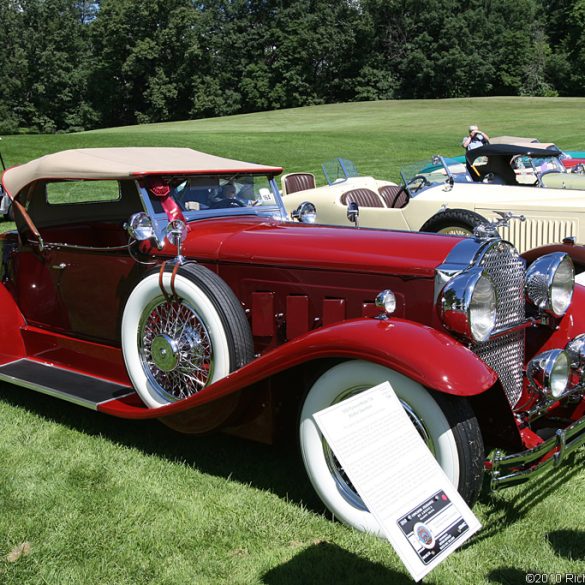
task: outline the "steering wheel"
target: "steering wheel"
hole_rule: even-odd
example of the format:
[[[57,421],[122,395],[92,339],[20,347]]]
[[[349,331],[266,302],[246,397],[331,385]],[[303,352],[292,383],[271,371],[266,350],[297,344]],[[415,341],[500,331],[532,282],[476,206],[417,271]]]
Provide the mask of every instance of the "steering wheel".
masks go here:
[[[408,202],[410,198],[410,195],[405,187],[406,186],[401,185],[399,190],[398,191],[394,196],[392,200],[392,208],[395,208],[396,204],[396,203],[401,196],[401,195],[406,194],[406,203],[401,207],[404,207]]]
[[[431,183],[428,178],[423,175],[417,175],[410,179],[406,185],[407,188],[412,188],[413,193],[417,192],[423,187],[431,185]],[[411,186],[418,180],[419,184],[415,186]]]
[[[211,209],[231,208],[240,207],[244,207],[247,205],[241,201],[237,199],[232,199],[224,198],[214,202],[208,207]]]

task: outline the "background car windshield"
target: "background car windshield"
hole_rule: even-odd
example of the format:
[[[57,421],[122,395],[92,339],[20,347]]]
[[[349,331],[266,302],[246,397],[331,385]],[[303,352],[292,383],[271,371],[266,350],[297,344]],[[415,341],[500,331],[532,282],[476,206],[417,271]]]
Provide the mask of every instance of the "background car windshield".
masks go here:
[[[405,185],[411,196],[415,195],[422,189],[432,185],[443,184],[449,179],[449,173],[447,169],[447,162],[438,156],[428,160],[421,161],[407,165],[401,169],[400,174]],[[464,172],[464,169],[458,169],[462,165],[458,161],[452,160],[454,168]]]
[[[358,177],[359,174],[355,165],[351,160],[340,158],[336,158],[322,164],[322,168],[326,181],[330,185],[344,181],[351,177]]]
[[[518,155],[511,160],[511,166],[515,173],[517,182],[521,184],[534,184],[538,175],[545,173],[556,172],[562,173],[566,171],[561,163],[556,156],[546,157],[532,157],[528,155]]]

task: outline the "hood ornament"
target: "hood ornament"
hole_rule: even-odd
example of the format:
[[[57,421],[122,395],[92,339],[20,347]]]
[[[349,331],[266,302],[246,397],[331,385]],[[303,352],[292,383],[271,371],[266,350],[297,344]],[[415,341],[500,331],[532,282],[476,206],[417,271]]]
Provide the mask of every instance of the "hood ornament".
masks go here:
[[[500,239],[501,237],[498,231],[498,228],[503,227],[508,227],[511,220],[517,219],[522,222],[526,220],[525,215],[516,215],[511,212],[507,212],[495,211],[496,214],[500,216],[500,218],[492,221],[483,223],[473,229],[473,234],[476,239],[481,240],[496,238]]]

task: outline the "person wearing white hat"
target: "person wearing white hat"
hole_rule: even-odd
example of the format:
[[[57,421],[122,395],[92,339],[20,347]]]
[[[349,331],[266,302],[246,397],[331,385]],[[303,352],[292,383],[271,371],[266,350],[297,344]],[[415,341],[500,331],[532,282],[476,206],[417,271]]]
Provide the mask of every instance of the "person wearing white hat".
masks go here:
[[[464,137],[461,145],[469,151],[489,143],[489,137],[486,133],[479,130],[478,126],[474,125],[469,125],[469,132],[468,136]]]

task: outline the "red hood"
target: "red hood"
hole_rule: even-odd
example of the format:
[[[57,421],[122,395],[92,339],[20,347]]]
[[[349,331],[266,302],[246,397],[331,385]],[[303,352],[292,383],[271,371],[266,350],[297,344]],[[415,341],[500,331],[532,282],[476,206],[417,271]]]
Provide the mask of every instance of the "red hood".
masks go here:
[[[313,268],[353,272],[386,273],[416,276],[433,277],[435,268],[442,263],[460,238],[406,232],[329,226],[314,226],[296,223],[286,223],[254,217],[242,217],[195,221],[190,224],[190,231],[183,248],[183,256],[202,260],[245,263],[263,265]]]

